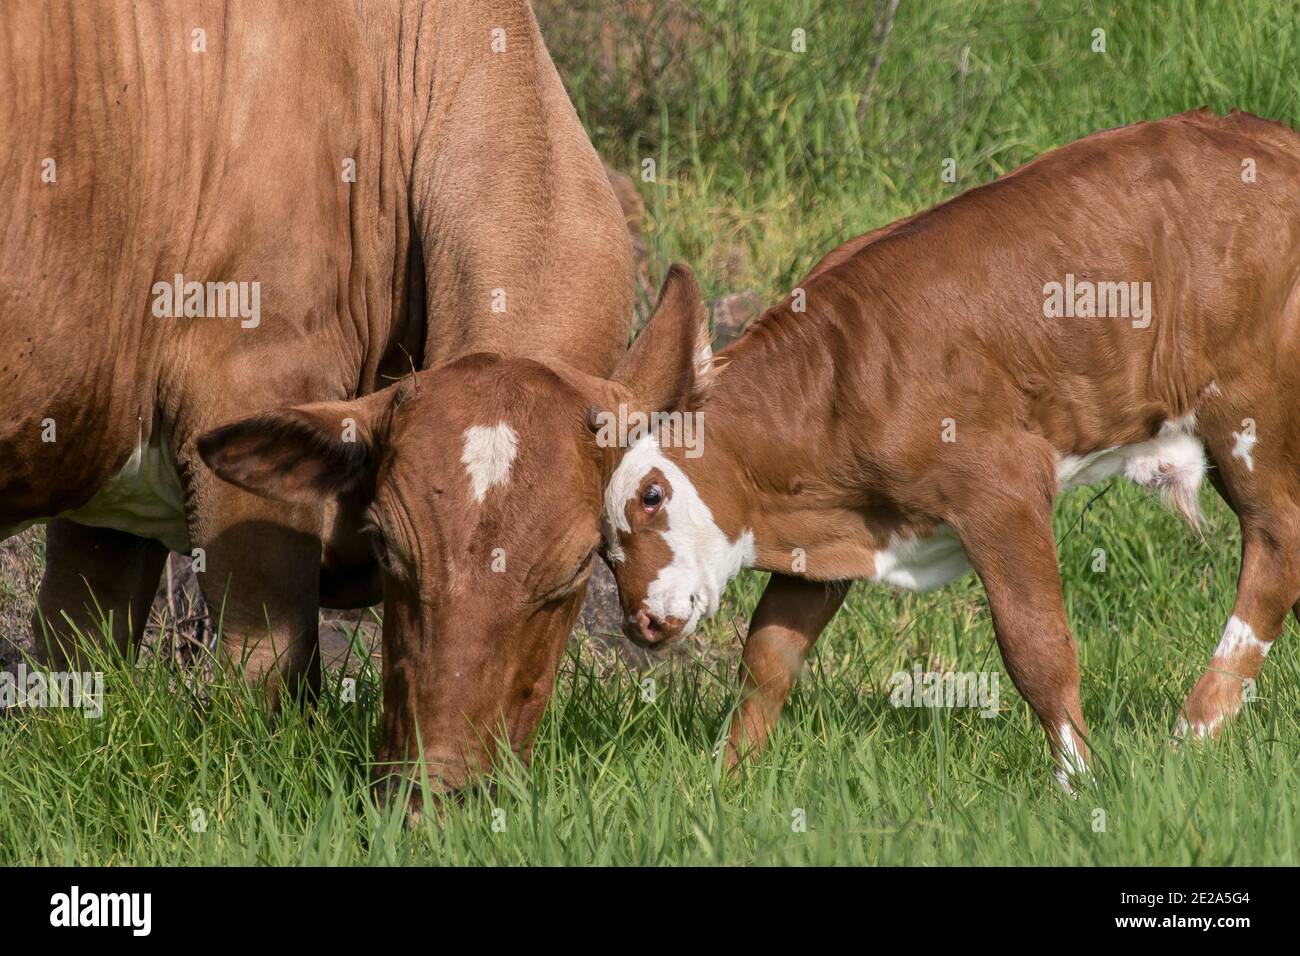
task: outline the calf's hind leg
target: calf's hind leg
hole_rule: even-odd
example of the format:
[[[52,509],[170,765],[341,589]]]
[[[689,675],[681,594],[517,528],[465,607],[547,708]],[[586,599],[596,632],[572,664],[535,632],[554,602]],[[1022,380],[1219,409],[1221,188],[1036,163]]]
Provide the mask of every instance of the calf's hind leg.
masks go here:
[[[985,500],[977,512],[952,516],[951,523],[986,590],[1000,651],[1011,679],[1037,715],[1047,735],[1059,768],[1058,779],[1068,787],[1070,775],[1085,771],[1088,749],[1081,705],[1076,645],[1066,618],[1051,522],[1051,480],[1034,481],[1011,477],[994,485],[1003,491],[996,500]]]
[[[1287,613],[1300,601],[1300,484],[1293,471],[1296,449],[1285,430],[1276,424],[1277,417],[1267,396],[1238,395],[1238,388],[1226,387],[1198,412],[1207,449],[1215,465],[1210,474],[1217,491],[1239,516],[1242,537],[1240,570],[1234,607],[1209,664],[1187,697],[1173,731],[1177,738],[1215,736],[1250,697],[1267,653],[1284,628]],[[1248,441],[1240,430],[1248,413],[1259,426]]]
[[[1300,599],[1300,539],[1288,529],[1294,526],[1291,521],[1265,530],[1253,527],[1254,519],[1250,515],[1242,520],[1242,561],[1234,607],[1209,665],[1187,697],[1175,729],[1177,738],[1216,736],[1224,723],[1234,717],[1253,692],[1254,682],[1273,643],[1284,628],[1287,613]]]
[[[745,757],[762,749],[771,730],[775,726],[801,667],[820,634],[843,602],[848,590],[848,583],[822,583],[773,573],[751,620],[742,658],[742,702],[732,721],[726,755],[726,766],[732,767]]]

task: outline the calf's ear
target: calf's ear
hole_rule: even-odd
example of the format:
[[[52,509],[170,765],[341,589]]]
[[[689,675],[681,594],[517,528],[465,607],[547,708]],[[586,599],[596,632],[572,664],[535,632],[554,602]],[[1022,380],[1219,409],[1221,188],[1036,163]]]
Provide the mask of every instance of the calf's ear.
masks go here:
[[[218,427],[201,435],[196,443],[201,458],[220,478],[256,494],[280,501],[314,503],[354,490],[365,479],[374,456],[376,423],[388,402],[388,394],[381,392],[358,400],[314,403],[265,412]]]
[[[698,284],[689,267],[679,263],[670,268],[661,289],[655,309],[645,327],[618,365],[611,379],[629,391],[638,410],[648,413],[691,409],[702,397],[703,390],[717,367],[712,354],[705,307]]]

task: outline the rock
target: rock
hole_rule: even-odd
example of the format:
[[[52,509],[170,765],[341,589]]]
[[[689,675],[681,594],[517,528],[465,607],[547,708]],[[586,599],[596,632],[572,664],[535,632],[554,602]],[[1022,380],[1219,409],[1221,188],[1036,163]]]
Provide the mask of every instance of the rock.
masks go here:
[[[744,288],[748,283],[750,272],[747,252],[743,246],[733,244],[716,251],[710,257],[709,270],[720,274],[721,285],[725,288]]]
[[[739,336],[746,326],[765,311],[764,302],[756,292],[747,291],[726,296],[716,301],[712,306],[714,349],[720,349]]]
[[[617,636],[622,634],[622,614],[618,599],[617,587],[613,577],[604,561],[598,559],[590,577],[585,600],[576,626],[591,636]]]

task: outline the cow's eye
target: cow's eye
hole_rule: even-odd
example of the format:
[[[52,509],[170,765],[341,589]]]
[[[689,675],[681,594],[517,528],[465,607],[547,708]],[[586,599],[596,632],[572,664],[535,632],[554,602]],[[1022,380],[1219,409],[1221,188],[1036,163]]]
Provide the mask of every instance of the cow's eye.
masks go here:
[[[660,485],[656,484],[652,484],[643,491],[641,497],[641,503],[644,509],[648,513],[653,513],[662,505],[664,498],[664,492]]]
[[[372,555],[381,566],[388,568],[388,551],[387,544],[381,529],[373,525],[367,525],[360,530],[369,545]]]
[[[596,550],[592,548],[568,577],[564,584],[547,592],[543,600],[547,602],[562,600],[572,593],[590,569],[596,556]]]
[[[570,578],[570,583],[576,583],[592,565],[596,555],[596,550],[592,549],[586,556],[578,566]]]

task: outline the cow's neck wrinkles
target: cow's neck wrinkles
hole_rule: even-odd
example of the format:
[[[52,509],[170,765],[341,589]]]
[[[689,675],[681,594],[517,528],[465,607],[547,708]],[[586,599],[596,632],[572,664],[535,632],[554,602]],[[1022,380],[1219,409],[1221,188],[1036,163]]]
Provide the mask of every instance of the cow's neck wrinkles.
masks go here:
[[[395,95],[402,99],[404,117],[399,150],[409,184],[409,224],[416,253],[410,263],[426,323],[418,364],[430,369],[475,351],[566,362],[590,374],[609,375],[623,349],[631,316],[630,243],[605,173],[572,108],[527,4],[486,0],[473,7],[430,0],[405,0]]]

